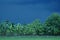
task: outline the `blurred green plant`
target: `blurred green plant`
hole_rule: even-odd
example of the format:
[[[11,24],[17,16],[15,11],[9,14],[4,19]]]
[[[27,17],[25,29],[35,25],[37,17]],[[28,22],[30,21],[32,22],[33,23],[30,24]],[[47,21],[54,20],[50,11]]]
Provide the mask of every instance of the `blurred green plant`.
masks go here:
[[[60,35],[60,15],[55,13],[50,16],[48,18],[43,25],[42,23],[41,23],[39,19],[34,20],[33,22],[29,24],[25,24],[25,26],[23,23],[23,25],[19,23],[15,24],[10,22],[11,21],[6,20],[6,21],[0,23],[0,35],[3,36],[14,36],[27,35]]]
[[[46,33],[50,35],[51,33],[51,35],[55,35],[58,34],[56,35],[60,34],[60,15],[55,13],[56,14],[51,14],[53,15],[49,16],[45,23],[46,27]]]

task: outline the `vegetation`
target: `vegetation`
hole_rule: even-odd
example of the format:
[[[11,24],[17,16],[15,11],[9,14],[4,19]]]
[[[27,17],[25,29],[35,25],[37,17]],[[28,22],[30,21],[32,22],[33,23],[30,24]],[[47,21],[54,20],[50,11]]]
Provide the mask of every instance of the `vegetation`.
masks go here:
[[[60,15],[56,14],[52,14],[52,15],[48,17],[48,19],[44,22],[46,23],[42,24],[41,23],[39,19],[37,19],[34,21],[32,23],[23,25],[19,23],[15,24],[8,21],[1,22],[0,25],[0,36],[15,36],[28,35],[60,35]]]
[[[15,36],[13,37],[0,37],[0,40],[60,40],[60,36],[16,36],[18,37]]]
[[[50,35],[60,35],[60,15],[56,14],[51,14],[53,15],[49,16],[45,23],[45,27],[46,25],[45,29],[46,27],[46,33]]]

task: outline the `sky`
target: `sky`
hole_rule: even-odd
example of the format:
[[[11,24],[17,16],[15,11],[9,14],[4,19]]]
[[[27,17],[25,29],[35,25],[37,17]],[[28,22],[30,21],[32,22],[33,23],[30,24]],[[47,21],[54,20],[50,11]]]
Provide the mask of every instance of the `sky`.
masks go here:
[[[21,24],[26,23],[30,23],[36,19],[40,19],[41,22],[44,22],[47,18],[47,17],[51,15],[51,14],[57,12],[55,13],[60,13],[60,0],[0,0],[0,21],[9,20],[12,22],[17,23],[23,23]]]

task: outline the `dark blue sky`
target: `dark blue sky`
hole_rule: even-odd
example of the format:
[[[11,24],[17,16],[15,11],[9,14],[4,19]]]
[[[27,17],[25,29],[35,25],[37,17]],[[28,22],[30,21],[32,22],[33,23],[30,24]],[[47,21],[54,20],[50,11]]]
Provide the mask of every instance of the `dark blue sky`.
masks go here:
[[[36,19],[40,19],[42,23],[43,22],[44,22],[47,17],[53,13],[56,12],[60,13],[60,0],[0,0],[0,21],[7,20],[7,19],[13,22],[18,23],[18,22],[23,23],[29,23]]]

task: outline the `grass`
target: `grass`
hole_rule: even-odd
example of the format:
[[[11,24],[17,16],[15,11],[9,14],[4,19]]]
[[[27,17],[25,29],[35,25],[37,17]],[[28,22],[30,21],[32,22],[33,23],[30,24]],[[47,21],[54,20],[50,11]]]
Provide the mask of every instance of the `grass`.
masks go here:
[[[60,36],[17,36],[19,37],[15,36],[17,37],[0,37],[0,40],[60,40]]]

